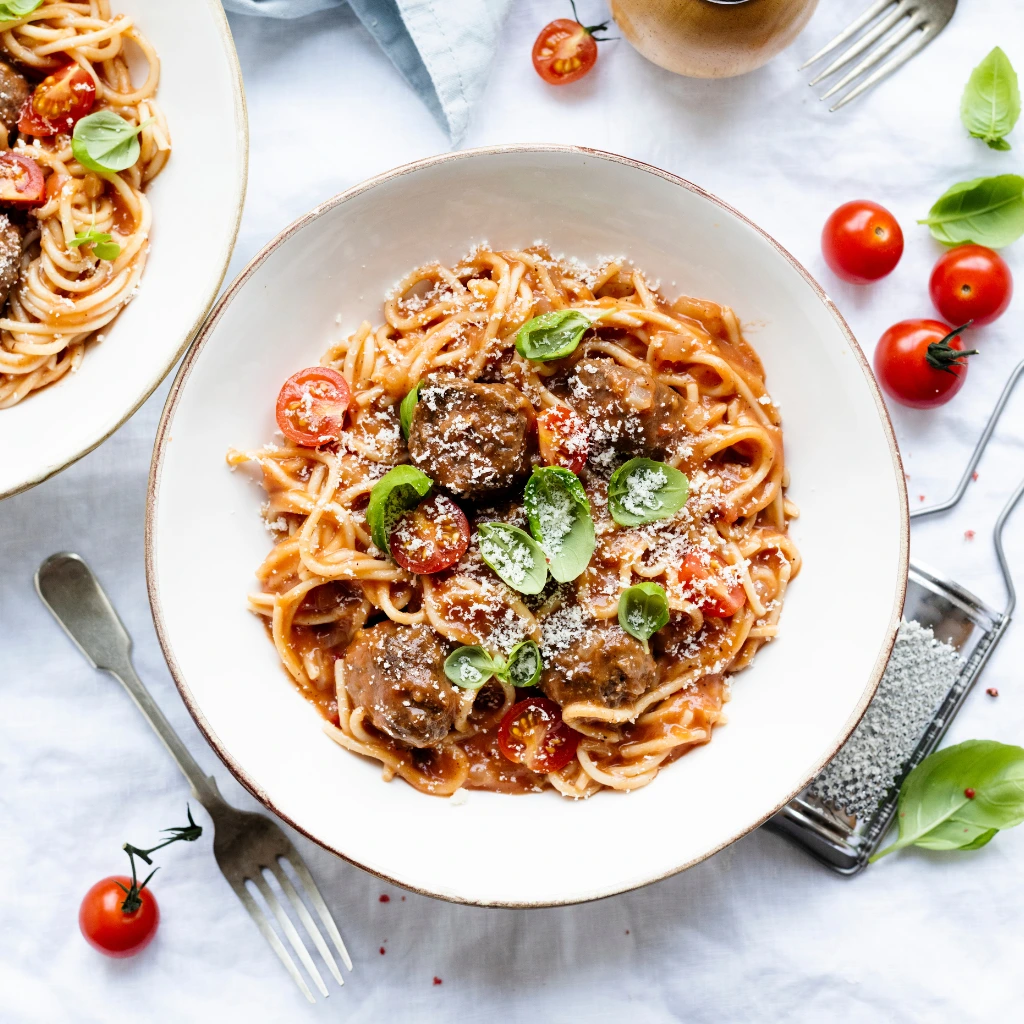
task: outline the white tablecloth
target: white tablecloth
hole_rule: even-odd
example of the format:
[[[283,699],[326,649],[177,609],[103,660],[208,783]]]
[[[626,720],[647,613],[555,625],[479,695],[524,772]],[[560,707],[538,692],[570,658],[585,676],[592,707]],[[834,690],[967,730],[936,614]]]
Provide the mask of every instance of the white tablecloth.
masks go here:
[[[852,881],[833,876],[775,835],[758,831],[697,868],[641,891],[578,908],[518,912],[457,907],[399,891],[295,837],[334,911],[356,963],[344,989],[310,1008],[278,965],[214,866],[207,838],[166,851],[155,884],[164,919],[153,946],[133,961],[109,961],[90,950],[77,932],[78,901],[95,879],[124,869],[123,840],[145,845],[184,817],[187,790],[177,771],[117,684],[89,670],[32,593],[32,574],[45,555],[75,549],[91,561],[136,640],[136,666],[199,759],[239,807],[254,804],[207,747],[179,699],[159,652],[146,599],[143,563],[143,516],[150,449],[166,385],[111,441],[55,479],[0,504],[0,823],[0,1019],[4,1024],[137,1021],[463,1021],[542,1022],[956,1021],[1019,1016],[1021,921],[1024,917],[1024,828],[1001,835],[979,853],[893,856]],[[995,0],[965,2],[947,33],[894,80],[840,115],[828,115],[795,66],[849,17],[849,5],[825,2],[798,45],[763,71],[735,81],[701,82],[675,77],[645,62],[623,42],[603,44],[597,72],[575,87],[552,90],[530,68],[529,49],[542,22],[567,12],[540,0],[520,0],[510,17],[501,54],[467,145],[539,140],[578,143],[628,154],[693,179],[750,215],[820,276],[869,352],[882,330],[897,319],[931,315],[926,278],[939,249],[914,222],[953,181],[1020,167],[1024,128],[1012,154],[995,153],[963,136],[956,111],[969,69],[999,41],[1024,72],[1024,10]],[[232,20],[247,87],[253,141],[249,195],[232,274],[280,229],[319,200],[387,168],[446,148],[445,136],[346,7],[292,24],[240,18]],[[892,409],[915,501],[943,496],[957,477],[1004,378],[1022,355],[1020,297],[1000,323],[976,334],[980,349],[965,387],[954,403],[932,414]],[[1004,601],[987,530],[1024,467],[1023,394],[1011,408],[960,511],[914,528],[913,553],[998,605]],[[909,243],[898,271],[873,288],[838,283],[822,265],[817,234],[838,202],[862,196],[882,201],[900,217]],[[952,738],[1024,739],[1024,622],[1012,628],[952,730]],[[1024,583],[1024,510],[1007,531],[1010,557]],[[581,0],[579,13],[594,22],[605,12],[600,0]],[[1023,241],[1005,253],[1024,284]],[[836,658],[856,631],[855,621],[836,634]],[[857,560],[852,551],[837,553],[837,571]]]

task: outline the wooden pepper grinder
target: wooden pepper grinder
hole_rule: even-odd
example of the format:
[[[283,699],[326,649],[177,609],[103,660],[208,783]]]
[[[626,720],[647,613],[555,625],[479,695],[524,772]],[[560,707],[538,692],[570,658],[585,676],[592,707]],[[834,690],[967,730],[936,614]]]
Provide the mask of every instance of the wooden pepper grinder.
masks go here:
[[[666,69],[689,77],[712,78],[737,76],[760,67],[792,42],[806,24],[817,5],[817,0],[611,0],[611,12],[622,34],[644,57]]]

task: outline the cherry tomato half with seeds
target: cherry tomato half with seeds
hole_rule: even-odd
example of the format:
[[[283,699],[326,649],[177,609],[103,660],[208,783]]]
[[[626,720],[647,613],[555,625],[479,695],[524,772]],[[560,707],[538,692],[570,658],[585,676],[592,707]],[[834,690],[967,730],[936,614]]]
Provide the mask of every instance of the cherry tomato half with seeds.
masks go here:
[[[746,603],[746,591],[741,584],[725,584],[715,578],[724,566],[712,558],[710,565],[705,566],[697,553],[691,551],[685,557],[679,571],[680,582],[686,587],[690,599],[706,617],[730,618]],[[710,586],[698,588],[697,584],[703,581],[711,581]]]
[[[28,209],[44,205],[46,201],[46,188],[42,170],[34,160],[19,153],[8,151],[0,153],[0,205],[22,209]]]
[[[540,454],[547,465],[565,468],[576,474],[580,473],[585,465],[589,449],[589,432],[583,417],[567,406],[556,406],[539,413],[536,421]]]
[[[348,383],[340,373],[328,367],[317,366],[304,369],[288,378],[278,396],[276,406],[276,420],[283,434],[296,444],[307,447],[315,447],[337,440],[343,428],[345,413],[351,401],[351,393]]]
[[[38,85],[26,101],[21,111],[18,127],[23,134],[39,137],[47,137],[72,131],[76,123],[94,108],[96,93],[96,87],[91,75],[77,63],[72,62],[48,76]]]
[[[552,700],[542,697],[531,697],[516,704],[506,712],[499,726],[499,749],[509,761],[522,764],[531,771],[542,773],[557,771],[573,760],[581,735],[564,723],[559,705]]]
[[[409,571],[421,575],[436,573],[457,563],[469,547],[470,529],[467,517],[459,506],[446,495],[439,494],[424,501],[398,518],[389,537],[390,553],[395,562]]]
[[[967,356],[978,354],[976,350],[964,351],[960,336],[969,323],[954,330],[942,322],[929,319],[915,319],[898,322],[883,334],[874,353],[874,368],[880,384],[889,396],[902,404],[915,408],[925,409],[939,406],[950,400],[963,386],[968,370]]]
[[[891,213],[879,204],[864,200],[847,202],[834,211],[826,221],[821,238],[822,252],[827,264],[835,274],[848,282],[862,284],[879,279],[887,275],[896,267],[903,253],[904,241],[901,228]]]
[[[80,931],[91,946],[105,955],[116,958],[130,957],[144,949],[154,937],[160,918],[157,902],[148,888],[143,888],[139,895],[141,903],[137,910],[127,913],[121,908],[133,880],[126,876],[111,876],[98,882],[89,889],[82,901],[79,916]]]
[[[598,55],[597,41],[605,41],[594,34],[607,29],[608,22],[590,26],[583,26],[576,17],[575,3],[572,3],[574,19],[556,19],[544,27],[536,39],[532,51],[532,60],[535,69],[544,81],[553,85],[569,84],[585,76],[596,63]]]
[[[972,320],[976,327],[991,323],[1005,312],[1013,295],[1013,282],[1010,268],[998,253],[986,247],[978,245],[964,245],[952,249],[943,254],[935,265],[930,281],[930,294],[935,307],[947,322],[964,323]]]

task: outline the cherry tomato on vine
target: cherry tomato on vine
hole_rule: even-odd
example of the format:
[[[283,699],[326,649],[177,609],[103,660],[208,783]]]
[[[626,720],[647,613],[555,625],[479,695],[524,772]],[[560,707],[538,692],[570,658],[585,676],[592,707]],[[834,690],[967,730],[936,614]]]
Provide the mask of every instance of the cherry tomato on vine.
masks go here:
[[[537,416],[538,437],[540,454],[547,465],[563,467],[578,475],[585,465],[589,449],[589,432],[583,418],[568,406],[555,406],[544,411]]]
[[[581,735],[563,722],[560,705],[546,697],[531,697],[516,704],[506,712],[499,726],[499,747],[503,755],[512,762],[522,764],[532,771],[546,773],[559,770],[571,761],[575,754]]]
[[[899,322],[887,330],[880,339],[874,355],[875,372],[882,387],[893,399],[907,406],[924,409],[939,406],[950,400],[964,384],[968,368],[967,356],[978,354],[976,350],[964,351],[960,335],[970,324],[953,329],[943,322],[929,319],[913,319]]]
[[[135,955],[147,946],[154,936],[160,919],[159,909],[154,896],[148,888],[143,888],[138,894],[139,905],[135,910],[126,912],[123,908],[127,893],[134,884],[133,879],[126,876],[111,876],[98,882],[89,889],[82,901],[79,916],[80,929],[89,944],[105,955],[116,958],[123,958]]]
[[[352,397],[348,383],[340,373],[328,367],[316,366],[304,369],[291,376],[282,387],[276,402],[276,419],[283,434],[296,444],[307,447],[315,447],[338,439],[343,427],[345,413]]]
[[[937,262],[930,280],[930,294],[936,308],[945,320],[955,323],[973,322],[976,327],[992,322],[1005,312],[1013,293],[1013,279],[1009,267],[999,254],[987,247],[976,245],[963,245],[945,252]]]
[[[823,255],[828,265],[836,275],[849,282],[862,284],[884,277],[894,269],[902,256],[904,245],[903,235],[899,224],[890,212],[878,204],[867,200],[847,202],[834,211],[827,220],[822,233],[821,242]]]
[[[689,590],[692,600],[705,616],[729,618],[737,612],[746,602],[746,592],[741,584],[726,584],[714,579],[722,567],[713,558],[711,566],[705,566],[696,552],[690,552],[685,557],[679,571],[680,582]],[[711,586],[702,593],[694,585],[699,581],[712,581]]]
[[[28,98],[21,111],[18,127],[23,134],[44,137],[70,132],[78,121],[92,110],[95,103],[96,87],[91,74],[73,61],[46,77]]]
[[[432,574],[448,568],[458,562],[469,546],[470,527],[466,516],[460,507],[446,495],[439,494],[425,500],[397,520],[389,538],[390,554],[399,565],[416,574]]]
[[[594,34],[607,29],[608,22],[586,27],[578,21],[574,3],[572,3],[574,19],[556,19],[544,27],[535,41],[532,52],[532,58],[535,69],[545,82],[554,85],[569,84],[585,76],[596,63],[598,55],[597,42],[606,40]]]

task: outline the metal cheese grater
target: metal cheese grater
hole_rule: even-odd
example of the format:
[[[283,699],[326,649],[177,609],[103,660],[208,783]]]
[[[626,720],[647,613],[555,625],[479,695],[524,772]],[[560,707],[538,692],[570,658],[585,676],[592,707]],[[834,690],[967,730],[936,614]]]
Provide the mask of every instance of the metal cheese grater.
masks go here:
[[[991,607],[959,584],[919,565],[910,567],[903,619],[931,629],[935,639],[951,646],[961,657],[959,671],[892,786],[874,810],[858,816],[832,804],[814,791],[816,780],[772,818],[765,826],[784,835],[834,870],[847,876],[860,872],[880,846],[895,817],[900,787],[907,774],[936,749],[1008,625],[1017,599],[1002,543],[1004,524],[1024,492],[1023,480],[1001,511],[994,525],[993,541],[1008,598],[1002,612]],[[953,495],[945,502],[910,512],[911,519],[940,513],[955,507],[963,496],[1007,402],[1024,369],[1024,361],[1015,368],[1003,390]]]

